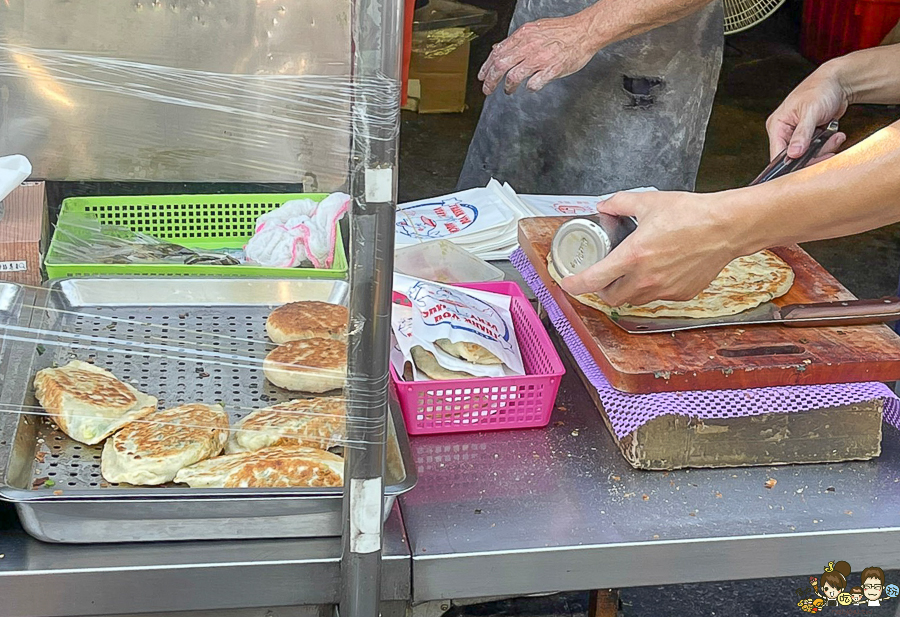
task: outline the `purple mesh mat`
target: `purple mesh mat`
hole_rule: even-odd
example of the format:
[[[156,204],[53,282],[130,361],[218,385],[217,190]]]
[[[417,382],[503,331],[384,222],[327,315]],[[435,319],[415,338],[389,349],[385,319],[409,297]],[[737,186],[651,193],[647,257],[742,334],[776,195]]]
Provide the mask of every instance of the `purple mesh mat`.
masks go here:
[[[764,413],[784,413],[860,403],[877,399],[884,399],[884,420],[900,429],[900,401],[886,385],[878,382],[806,386],[771,387],[741,390],[691,391],[668,393],[632,394],[619,391],[611,386],[545,286],[522,250],[518,250],[509,258],[546,310],[552,322],[590,382],[596,388],[617,437],[624,437],[652,419],[667,414],[676,414],[705,419],[760,415]]]

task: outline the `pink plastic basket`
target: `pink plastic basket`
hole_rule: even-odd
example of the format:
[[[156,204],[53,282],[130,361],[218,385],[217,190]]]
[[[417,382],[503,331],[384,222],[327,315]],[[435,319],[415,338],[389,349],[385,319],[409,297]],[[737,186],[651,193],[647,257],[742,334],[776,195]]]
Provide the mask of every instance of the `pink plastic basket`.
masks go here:
[[[391,381],[397,392],[408,433],[415,435],[542,427],[549,423],[561,379],[566,371],[539,317],[517,284],[509,282],[495,282],[458,284],[458,287],[475,289],[511,296],[511,313],[526,372],[524,376],[459,380],[410,382],[401,380],[392,366]]]

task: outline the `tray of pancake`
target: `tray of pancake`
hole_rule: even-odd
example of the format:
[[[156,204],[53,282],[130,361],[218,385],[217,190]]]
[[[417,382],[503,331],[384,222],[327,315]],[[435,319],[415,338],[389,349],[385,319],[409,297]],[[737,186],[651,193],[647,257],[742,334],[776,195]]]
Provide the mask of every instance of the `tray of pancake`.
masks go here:
[[[343,457],[346,448],[364,446],[349,441],[345,399],[348,284],[344,281],[134,277],[53,280],[36,293],[28,326],[3,324],[5,378],[0,396],[0,498],[15,502],[22,524],[30,534],[45,541],[80,543],[175,540],[341,536],[342,523]],[[416,480],[407,433],[395,400],[391,400],[387,429],[385,481],[385,517],[398,495],[412,488]]]

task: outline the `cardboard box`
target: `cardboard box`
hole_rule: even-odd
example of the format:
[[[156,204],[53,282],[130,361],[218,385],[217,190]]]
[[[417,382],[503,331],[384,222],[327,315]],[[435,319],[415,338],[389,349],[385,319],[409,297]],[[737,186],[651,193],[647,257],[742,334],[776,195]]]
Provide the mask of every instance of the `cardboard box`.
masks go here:
[[[430,58],[420,53],[413,53],[410,62],[407,105],[403,108],[422,113],[459,113],[465,110],[470,48],[471,43],[467,42],[448,54]]]
[[[26,182],[15,190],[2,201],[3,214],[0,220],[0,280],[27,285],[38,286],[42,284],[42,261],[45,253],[49,231],[45,186],[44,182]]]

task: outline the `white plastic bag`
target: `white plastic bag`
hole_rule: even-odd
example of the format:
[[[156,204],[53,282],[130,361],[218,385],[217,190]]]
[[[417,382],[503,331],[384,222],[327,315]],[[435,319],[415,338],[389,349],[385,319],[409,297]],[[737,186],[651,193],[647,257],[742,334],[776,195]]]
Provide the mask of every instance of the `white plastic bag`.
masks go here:
[[[32,174],[32,166],[28,159],[21,155],[12,155],[0,158],[0,202],[8,196],[12,191],[23,183]]]
[[[597,204],[612,197],[615,193],[598,196],[552,195],[518,195],[519,199],[533,212],[533,216],[578,216],[594,214],[597,212]],[[656,191],[657,189],[650,187],[641,187],[622,192],[641,192]]]
[[[392,358],[396,371],[402,374],[404,363],[412,363],[415,379],[421,379],[411,356],[411,349],[418,345],[433,354],[439,365],[448,370],[465,372],[478,377],[499,377],[525,374],[524,367],[510,312],[510,296],[448,286],[395,274],[394,279],[394,291],[408,299],[412,306],[404,306],[395,302],[392,315],[392,323],[397,349]],[[446,353],[434,343],[441,339],[447,339],[454,343],[471,343],[481,346],[501,360],[502,364],[474,364]]]

